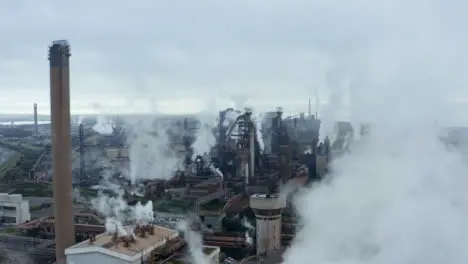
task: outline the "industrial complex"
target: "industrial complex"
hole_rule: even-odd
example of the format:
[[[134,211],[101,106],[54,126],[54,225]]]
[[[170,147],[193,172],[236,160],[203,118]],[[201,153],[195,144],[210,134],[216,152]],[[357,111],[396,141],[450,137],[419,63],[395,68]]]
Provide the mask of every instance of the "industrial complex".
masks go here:
[[[0,197],[2,220],[11,232],[0,236],[4,247],[25,252],[38,263],[197,263],[197,257],[212,263],[281,263],[281,255],[291,242],[300,223],[290,202],[291,194],[282,192],[282,186],[302,188],[322,179],[327,172],[330,159],[346,152],[349,140],[355,132],[348,122],[337,123],[337,138],[319,140],[320,120],[310,112],[286,117],[280,107],[258,118],[252,109],[226,109],[218,113],[215,125],[207,124],[195,116],[143,116],[134,121],[135,117],[110,117],[102,118],[74,117],[70,116],[70,45],[66,40],[53,41],[49,49],[50,75],[51,124],[40,124],[37,113],[38,105],[34,103],[34,124],[23,126],[2,126],[2,147],[20,153],[20,158],[10,167],[1,169],[9,186]],[[30,131],[23,137],[9,137],[4,135],[12,129]],[[103,122],[111,128],[103,132],[95,127]],[[182,229],[178,226],[181,221],[190,221],[188,228]],[[148,123],[143,132],[137,130],[143,121]],[[214,138],[208,145],[204,137]],[[15,219],[6,221],[9,215],[14,215]],[[199,148],[200,142],[209,147]]]

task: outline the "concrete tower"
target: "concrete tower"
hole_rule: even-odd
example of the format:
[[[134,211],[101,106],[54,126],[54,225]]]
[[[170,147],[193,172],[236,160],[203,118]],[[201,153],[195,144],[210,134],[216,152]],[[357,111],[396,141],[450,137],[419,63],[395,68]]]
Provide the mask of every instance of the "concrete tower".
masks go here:
[[[254,211],[256,218],[256,233],[257,255],[262,256],[268,256],[273,252],[281,248],[281,229],[282,221],[281,216],[282,210],[285,206],[285,201],[283,197],[279,197],[279,195],[273,194],[269,195],[265,194],[253,194],[250,199],[250,206]]]
[[[50,73],[50,91],[51,113],[52,141],[53,179],[53,187],[55,206],[55,223],[56,261],[61,264],[65,263],[65,249],[75,244],[75,236],[73,216],[71,152],[72,153],[70,133],[70,89],[69,68],[70,46],[67,40],[53,41],[49,49]]]
[[[33,107],[34,111],[34,124],[35,134],[34,134],[37,138],[38,134],[38,122],[37,109],[37,105],[35,102]]]

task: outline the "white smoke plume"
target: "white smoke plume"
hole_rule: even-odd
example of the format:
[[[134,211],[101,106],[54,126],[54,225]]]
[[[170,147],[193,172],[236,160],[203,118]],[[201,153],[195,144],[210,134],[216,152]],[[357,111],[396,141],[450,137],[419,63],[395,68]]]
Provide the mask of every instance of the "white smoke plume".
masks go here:
[[[91,202],[92,207],[105,217],[106,217],[106,230],[110,233],[116,232],[121,233],[125,232],[122,227],[124,223],[149,224],[154,220],[153,205],[152,201],[147,201],[144,205],[140,201],[134,206],[129,206],[127,202],[124,198],[124,191],[120,185],[113,183],[108,180],[103,180],[100,186],[112,194],[107,194],[103,191],[99,191],[98,196],[92,199]]]
[[[249,231],[246,231],[245,234],[245,240],[248,245],[252,245],[253,243],[253,238],[250,236]]]
[[[154,220],[153,205],[152,201],[148,201],[146,204],[142,205],[139,201],[135,206],[134,210],[135,214],[136,222],[140,224],[148,224],[152,222]]]
[[[225,119],[223,123],[223,126],[228,127],[242,114],[238,111],[234,110],[228,110],[225,115]]]
[[[133,217],[127,213],[128,206],[127,202],[123,199],[124,191],[122,190],[116,190],[113,196],[106,194],[100,190],[97,197],[91,200],[91,204],[96,210],[107,218],[111,218],[116,221],[124,222]]]
[[[336,126],[336,121],[342,121],[343,103],[344,90],[343,83],[343,72],[344,70],[338,67],[330,69],[327,75],[327,87],[330,95],[327,104],[325,104],[321,113],[321,124],[319,133],[320,141],[323,141],[325,137],[329,137],[331,143],[333,143],[337,133]]]
[[[105,116],[101,114],[97,116],[96,120],[96,124],[93,126],[93,130],[98,133],[102,135],[111,135],[113,132],[113,126],[111,120]]]
[[[194,143],[192,145],[193,150],[193,154],[194,156],[198,155],[205,156],[210,153],[211,149],[216,143],[216,139],[213,133],[213,127],[208,120],[204,119],[200,119],[200,126],[197,131],[196,135],[196,139]],[[213,123],[215,122],[210,122]]]
[[[219,168],[215,168],[212,164],[210,164],[209,169],[216,175],[221,178],[222,181],[224,179],[224,175],[223,174]]]
[[[84,120],[84,116],[81,116],[81,115],[77,117],[77,123],[78,125],[82,124]]]
[[[241,222],[244,227],[250,230],[254,230],[255,228],[254,226],[250,224],[250,223],[245,216],[242,220],[242,222]]]
[[[203,243],[201,235],[197,232],[191,229],[190,222],[184,221],[177,222],[177,229],[184,233],[184,238],[188,244],[189,250],[192,260],[194,264],[211,264],[209,260],[205,255],[203,251]]]
[[[102,111],[102,108],[100,104],[96,103],[91,106],[96,110],[99,111],[99,115],[96,118],[96,123],[93,127],[93,130],[98,133],[102,135],[111,135],[113,132],[113,125],[112,120],[107,117]]]
[[[127,234],[127,232],[120,221],[111,218],[107,218],[105,224],[106,232],[109,234],[118,234],[118,236],[126,236]]]
[[[443,119],[454,117],[453,113],[440,108],[454,92],[465,98],[466,78],[459,70],[466,65],[467,45],[458,46],[463,39],[452,30],[457,25],[444,12],[455,12],[454,5],[450,8],[437,1],[419,1],[405,2],[396,0],[367,5],[365,18],[360,17],[360,27],[353,30],[359,33],[379,25],[379,30],[361,35],[361,39],[366,39],[365,48],[336,54],[336,58],[346,56],[348,61],[343,62],[343,72],[352,79],[351,103],[361,122],[372,123],[372,132],[353,147],[352,152],[335,161],[327,183],[322,183],[303,193],[295,201],[303,226],[284,257],[285,264],[310,263],[389,264],[394,263],[432,264],[449,263],[460,264],[468,262],[468,253],[464,247],[468,242],[468,232],[465,226],[468,221],[468,169],[459,152],[448,149],[437,139]],[[331,13],[362,8],[361,1],[352,1],[343,6],[329,7]],[[376,5],[385,5],[385,10]],[[357,10],[353,17],[359,16]]]
[[[254,244],[253,243],[253,237],[249,233],[255,231],[255,227],[252,225],[250,223],[245,216],[242,220],[241,224],[247,229],[245,233],[246,243],[250,245]]]
[[[265,143],[264,145],[263,135],[261,131],[261,122],[263,119],[263,114],[259,113],[252,118],[253,123],[254,123],[256,131],[256,138],[259,144],[260,149],[263,153]]]
[[[91,207],[95,209],[100,214],[106,218],[106,228],[107,232],[112,233],[117,231],[121,233],[125,231],[115,230],[120,228],[125,222],[133,220],[136,218],[134,211],[128,205],[124,198],[125,191],[118,182],[113,181],[112,176],[114,170],[106,160],[102,159],[101,161],[102,165],[106,168],[103,172],[100,183],[94,189],[98,190],[97,197],[91,199],[90,202]]]
[[[176,171],[179,167],[182,161],[182,157],[177,155],[176,151],[171,148],[171,142],[167,132],[168,126],[156,123],[152,117],[147,119],[128,120],[129,127],[127,140],[130,150],[130,173],[129,177],[132,184],[136,183],[138,179],[171,179]]]

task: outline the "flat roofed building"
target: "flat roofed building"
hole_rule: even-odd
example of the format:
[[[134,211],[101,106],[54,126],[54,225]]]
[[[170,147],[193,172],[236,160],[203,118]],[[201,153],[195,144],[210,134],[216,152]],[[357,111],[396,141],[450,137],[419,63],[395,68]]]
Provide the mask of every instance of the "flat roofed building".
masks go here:
[[[93,263],[104,264],[131,264],[155,263],[151,261],[153,251],[159,251],[173,247],[172,241],[180,240],[178,231],[160,226],[150,226],[153,232],[147,232],[143,237],[138,233],[134,227],[125,227],[126,233],[129,234],[135,229],[134,240],[128,243],[123,242],[122,239],[117,240],[115,235],[107,233],[102,234],[97,236],[93,239],[89,239],[66,249],[65,251],[66,259],[68,264],[89,264]],[[215,263],[219,263],[219,255],[220,251],[219,247],[210,247],[204,246],[203,251],[206,257]],[[181,263],[185,263],[186,257],[176,259]],[[176,258],[178,254],[175,254],[171,257]]]
[[[28,200],[24,200],[21,194],[16,194],[0,193],[0,222],[6,224],[15,224],[15,225],[23,223],[31,219],[30,211],[29,202]]]

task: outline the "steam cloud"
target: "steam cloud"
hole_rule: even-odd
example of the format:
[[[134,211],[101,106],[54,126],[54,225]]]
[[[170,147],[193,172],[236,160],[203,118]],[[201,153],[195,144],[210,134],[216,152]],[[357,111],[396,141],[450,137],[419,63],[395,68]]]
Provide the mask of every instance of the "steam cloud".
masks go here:
[[[96,118],[96,123],[93,127],[93,130],[98,133],[102,135],[111,135],[113,132],[113,125],[111,120],[102,113],[102,109],[101,105],[97,103],[93,103],[92,106],[94,110],[99,111],[99,114]],[[79,120],[79,124],[81,124],[83,118],[80,116]]]
[[[116,169],[109,164],[102,164],[107,165],[98,188],[98,196],[94,198],[90,201],[92,207],[106,218],[105,226],[108,233],[116,233],[120,236],[128,235],[126,230],[123,228],[124,223],[141,224],[148,224],[154,220],[153,205],[152,201],[148,201],[144,205],[140,202],[133,206],[129,206],[127,202],[124,198],[125,190],[125,186],[112,178],[112,175]],[[79,194],[74,191],[75,198],[80,199]]]
[[[459,58],[466,58],[466,46],[462,48],[454,44],[464,40],[450,28],[455,24],[442,14],[446,11],[440,3],[415,1],[407,5],[401,1],[382,1],[389,16],[383,15],[382,9],[372,4],[365,9],[369,12],[358,20],[364,24],[354,32],[364,34],[366,51],[349,48],[339,54],[332,55],[342,73],[330,78],[330,82],[340,83],[345,75],[350,77],[350,97],[352,121],[373,123],[371,133],[355,143],[351,153],[334,162],[333,173],[325,183],[318,184],[301,194],[295,201],[303,226],[284,258],[286,264],[309,263],[328,263],[379,264],[402,263],[430,264],[449,263],[461,264],[468,262],[468,253],[464,247],[468,242],[468,232],[465,226],[468,221],[468,169],[459,152],[447,148],[437,139],[443,120],[453,117],[453,112],[439,112],[454,93],[463,93],[457,88],[466,86],[466,79],[460,72],[461,63]],[[328,109],[340,108],[338,96],[331,91]],[[340,9],[355,10],[361,6],[359,1],[352,1],[344,6],[335,6]],[[371,30],[371,25],[380,25],[380,33]],[[330,45],[339,46],[338,40],[330,41]],[[396,10],[402,10],[398,18],[394,16]],[[369,27],[369,33],[362,33],[363,28]],[[336,112],[323,116],[339,116]]]
[[[113,127],[111,121],[106,117],[101,114],[97,116],[96,123],[93,127],[93,130],[102,135],[111,135],[113,132]]]
[[[179,222],[178,223],[177,228],[184,233],[185,240],[187,241],[189,247],[189,251],[193,261],[196,264],[211,264],[209,260],[205,255],[203,251],[203,243],[201,235],[197,232],[191,229],[190,224],[189,222],[185,221],[181,221]]]
[[[140,120],[132,121],[128,122],[130,127],[129,136],[127,140],[130,147],[130,179],[133,185],[139,179],[169,179],[173,177],[175,172],[180,165],[182,160],[171,147],[169,136],[167,132],[168,127],[157,124],[153,124],[153,120],[140,119]]]
[[[246,217],[243,217],[241,224],[248,230],[245,233],[246,242],[250,245],[253,244],[253,238],[250,233],[251,232],[255,231],[255,227],[249,223],[249,222]]]
[[[193,150],[194,155],[201,155],[203,156],[210,153],[211,149],[215,144],[216,143],[216,139],[213,133],[213,127],[208,121],[209,119],[205,117],[201,118],[200,119],[200,126],[197,132],[195,142],[192,144]]]

